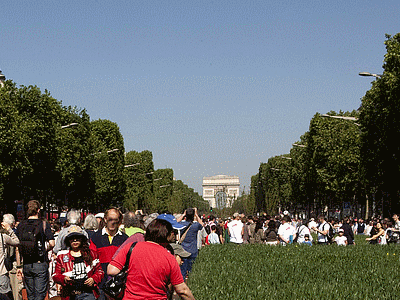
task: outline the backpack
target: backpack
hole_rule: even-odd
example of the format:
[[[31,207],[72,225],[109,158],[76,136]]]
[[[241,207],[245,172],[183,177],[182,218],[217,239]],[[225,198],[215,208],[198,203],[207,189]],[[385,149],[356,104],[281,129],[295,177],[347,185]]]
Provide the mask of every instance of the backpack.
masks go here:
[[[32,257],[36,256],[43,257],[45,256],[45,245],[43,240],[43,236],[41,233],[41,226],[43,226],[43,233],[45,229],[45,221],[31,224],[27,221],[23,221],[18,229],[20,242],[19,248],[23,258]]]
[[[305,225],[299,225],[301,226],[297,228],[295,240],[294,238],[293,243],[297,243],[298,239],[298,238],[300,234],[304,229],[304,227],[308,227]],[[301,231],[300,229],[301,227]]]
[[[327,223],[329,227],[329,228],[328,232],[326,236],[328,241],[328,243],[332,243],[333,238],[334,236],[334,232],[333,228],[331,224],[327,222]]]

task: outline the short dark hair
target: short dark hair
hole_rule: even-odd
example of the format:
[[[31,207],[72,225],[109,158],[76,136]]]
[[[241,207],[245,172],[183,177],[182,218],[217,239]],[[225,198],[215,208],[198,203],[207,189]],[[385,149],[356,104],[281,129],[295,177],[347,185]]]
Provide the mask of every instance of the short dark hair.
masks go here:
[[[30,200],[27,205],[27,213],[28,217],[37,215],[38,213],[39,208],[40,210],[40,205],[39,201],[35,200]]]
[[[286,214],[283,218],[284,221],[287,222],[291,222],[291,218],[287,215]]]
[[[162,219],[155,219],[146,227],[145,241],[151,241],[160,244],[164,243],[168,243],[168,238],[171,233],[173,230],[172,224],[167,221]]]
[[[186,211],[186,221],[190,222],[194,221],[194,209],[192,208],[188,208]]]

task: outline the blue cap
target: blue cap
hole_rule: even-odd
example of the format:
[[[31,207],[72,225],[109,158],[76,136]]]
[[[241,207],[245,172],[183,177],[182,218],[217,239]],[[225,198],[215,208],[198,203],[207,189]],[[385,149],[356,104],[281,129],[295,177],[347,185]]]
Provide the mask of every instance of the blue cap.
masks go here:
[[[185,226],[177,222],[176,218],[173,215],[169,214],[162,214],[158,215],[157,219],[162,219],[167,221],[171,224],[173,228],[179,230],[185,227]]]

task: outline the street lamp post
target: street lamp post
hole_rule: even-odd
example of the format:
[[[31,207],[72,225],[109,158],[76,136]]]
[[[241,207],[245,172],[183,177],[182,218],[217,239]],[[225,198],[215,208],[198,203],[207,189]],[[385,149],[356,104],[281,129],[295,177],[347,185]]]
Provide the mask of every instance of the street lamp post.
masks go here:
[[[65,125],[61,126],[61,129],[68,128],[73,126],[80,125],[77,123],[72,123]]]
[[[384,75],[378,74],[376,74],[368,72],[359,72],[359,76],[370,77],[380,78]]]

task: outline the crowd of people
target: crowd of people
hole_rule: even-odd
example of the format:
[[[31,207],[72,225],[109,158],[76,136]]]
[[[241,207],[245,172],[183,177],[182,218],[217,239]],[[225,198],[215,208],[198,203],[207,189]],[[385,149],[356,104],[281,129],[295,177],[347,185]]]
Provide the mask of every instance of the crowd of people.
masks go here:
[[[309,246],[335,244],[342,246],[354,245],[354,235],[364,235],[370,244],[398,243],[400,232],[400,221],[397,215],[390,219],[372,219],[365,223],[363,219],[345,218],[341,221],[320,216],[306,220],[292,218],[286,210],[282,215],[272,216],[265,215],[247,216],[235,212],[232,217],[224,219],[213,216],[199,216],[196,208],[189,208],[182,214],[173,215],[169,213],[144,215],[142,211],[122,213],[118,208],[111,208],[103,213],[82,215],[80,211],[65,207],[57,220],[47,220],[41,217],[40,204],[37,200],[30,200],[27,206],[27,219],[17,223],[12,214],[3,214],[0,254],[0,300],[22,300],[22,288],[26,290],[27,300],[56,299],[70,300],[93,299],[110,299],[103,287],[109,278],[118,274],[128,265],[124,299],[195,299],[185,282],[202,247],[212,244],[248,244],[285,245],[296,243]]]

